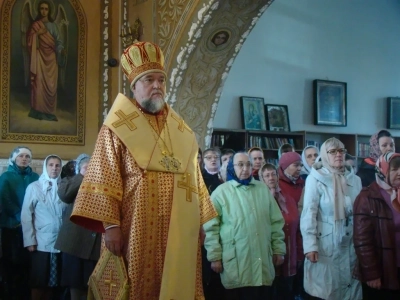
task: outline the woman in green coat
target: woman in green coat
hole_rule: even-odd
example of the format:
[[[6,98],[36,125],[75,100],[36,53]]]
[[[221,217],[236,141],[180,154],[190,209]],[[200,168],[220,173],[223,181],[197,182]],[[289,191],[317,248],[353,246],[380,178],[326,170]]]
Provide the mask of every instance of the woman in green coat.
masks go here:
[[[251,175],[252,170],[250,161],[247,153],[237,153],[231,158],[227,168],[227,182],[221,185],[212,193],[211,198],[219,216],[211,220],[203,226],[206,234],[205,243],[208,259],[211,263],[211,268],[216,272],[221,274],[221,281],[226,289],[230,289],[229,293],[237,295],[239,299],[268,299],[271,293],[271,286],[275,276],[274,265],[279,265],[283,263],[286,249],[284,241],[284,234],[283,229],[284,221],[279,208],[267,187],[262,183],[253,179]]]

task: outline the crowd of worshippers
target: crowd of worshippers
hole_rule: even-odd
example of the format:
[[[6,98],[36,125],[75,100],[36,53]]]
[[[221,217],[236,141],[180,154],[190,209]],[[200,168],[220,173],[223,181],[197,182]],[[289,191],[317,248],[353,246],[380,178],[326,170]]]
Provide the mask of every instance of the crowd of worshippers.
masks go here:
[[[202,250],[203,287],[206,300],[215,299],[352,299],[400,299],[400,192],[400,154],[395,153],[394,139],[388,131],[382,130],[370,137],[370,156],[362,161],[357,171],[356,158],[347,153],[346,146],[337,138],[329,138],[319,148],[308,145],[299,155],[291,144],[282,145],[278,152],[280,164],[265,163],[264,153],[262,149],[254,147],[245,152],[228,149],[211,148],[199,153],[198,158],[202,174],[218,216],[203,225]]]
[[[21,146],[14,149],[10,154],[8,170],[0,176],[0,217],[2,252],[1,263],[1,292],[0,299],[14,299],[18,300],[33,299],[86,299],[88,279],[95,266],[100,254],[101,234],[90,231],[72,223],[69,219],[73,208],[73,204],[86,171],[90,158],[87,154],[80,154],[76,160],[69,161],[63,167],[61,157],[52,154],[46,157],[43,163],[43,170],[40,176],[31,169],[32,151],[27,147]]]
[[[279,165],[265,163],[263,150],[259,148],[236,152],[230,149],[211,148],[199,153],[198,160],[205,183],[218,216],[205,223],[201,231],[203,289],[206,300],[281,299],[400,299],[400,193],[400,154],[395,153],[394,139],[388,131],[382,130],[370,137],[370,156],[363,160],[357,171],[355,158],[348,154],[345,145],[337,138],[328,138],[321,147],[307,146],[300,155],[291,145],[285,144],[279,150]],[[43,171],[40,176],[31,170],[32,152],[28,147],[19,146],[10,153],[8,170],[0,176],[1,213],[0,218],[2,249],[1,267],[2,299],[86,299],[88,279],[95,266],[100,254],[101,235],[74,224],[69,218],[90,159],[89,155],[82,154],[62,167],[62,159],[56,155],[48,155],[43,162]]]

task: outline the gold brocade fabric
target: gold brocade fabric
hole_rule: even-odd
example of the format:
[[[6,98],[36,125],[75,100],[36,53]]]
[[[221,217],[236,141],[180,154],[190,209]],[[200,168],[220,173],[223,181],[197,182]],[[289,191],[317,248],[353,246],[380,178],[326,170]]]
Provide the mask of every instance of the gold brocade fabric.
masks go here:
[[[127,248],[125,258],[129,278],[130,300],[159,299],[160,289],[164,263],[172,205],[174,180],[174,173],[146,171],[139,168],[132,155],[118,137],[107,127],[103,126],[99,134],[98,140],[74,208],[72,220],[81,225],[98,231],[103,228],[103,222],[120,225]],[[199,169],[197,168],[197,182],[199,193],[200,223],[203,224],[217,215],[210,200]],[[201,280],[201,264],[200,243],[199,241],[197,259],[195,299],[204,299]],[[156,117],[148,115],[152,119],[151,123],[157,124],[157,130],[161,130],[163,116]],[[138,145],[146,141],[137,141]],[[123,219],[120,218],[123,211]]]

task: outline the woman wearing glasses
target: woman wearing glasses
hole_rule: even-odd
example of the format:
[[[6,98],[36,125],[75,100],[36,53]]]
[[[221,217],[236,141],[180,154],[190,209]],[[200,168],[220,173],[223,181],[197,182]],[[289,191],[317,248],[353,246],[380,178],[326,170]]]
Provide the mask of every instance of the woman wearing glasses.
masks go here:
[[[355,199],[361,190],[361,181],[350,166],[345,166],[345,158],[346,150],[342,142],[335,138],[330,138],[322,144],[320,152],[321,161],[314,164],[307,179],[304,194],[304,204],[300,224],[301,231],[303,238],[303,247],[306,258],[304,265],[304,289],[310,295],[310,299],[330,299],[353,300],[362,299],[361,283],[352,277],[356,260],[356,256],[353,245],[353,206]]]

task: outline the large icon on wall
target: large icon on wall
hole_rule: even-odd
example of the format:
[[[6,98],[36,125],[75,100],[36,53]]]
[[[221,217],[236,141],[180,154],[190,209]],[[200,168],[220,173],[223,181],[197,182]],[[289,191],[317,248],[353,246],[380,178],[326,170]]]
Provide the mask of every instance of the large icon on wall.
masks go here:
[[[317,79],[313,81],[314,115],[314,125],[337,126],[347,126],[347,84],[344,82],[321,80]]]
[[[387,100],[387,128],[390,129],[400,129],[400,97],[388,97]]]
[[[290,127],[288,109],[287,105],[267,104],[265,104],[265,109],[267,117],[267,129],[270,131],[290,131]]]
[[[70,144],[84,145],[86,69],[86,42],[87,32],[85,14],[78,0],[4,0],[0,16],[1,28],[0,41],[1,45],[0,56],[1,70],[0,74],[1,106],[1,141],[10,142],[22,142]]]
[[[244,129],[251,130],[266,130],[265,116],[264,109],[264,98],[242,96],[240,99],[243,125]]]

